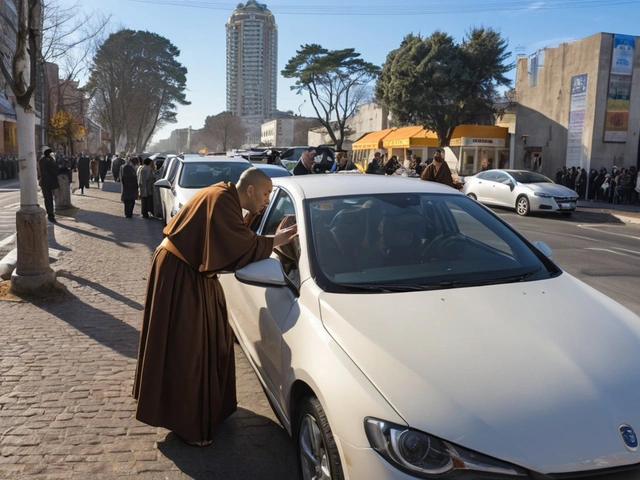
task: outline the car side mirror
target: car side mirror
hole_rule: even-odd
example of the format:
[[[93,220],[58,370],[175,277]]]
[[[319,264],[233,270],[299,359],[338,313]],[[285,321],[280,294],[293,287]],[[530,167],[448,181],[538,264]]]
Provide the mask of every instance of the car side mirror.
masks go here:
[[[166,179],[161,179],[157,181],[154,184],[155,187],[163,188],[167,188],[170,189],[171,187],[171,183]]]
[[[240,282],[252,285],[267,287],[274,286],[280,287],[290,285],[282,268],[280,261],[274,258],[268,258],[263,260],[252,263],[236,271],[235,276]]]
[[[548,258],[552,259],[553,255],[553,253],[551,249],[545,242],[541,241],[537,241],[533,243],[535,247]]]
[[[511,191],[513,191],[515,187],[514,181],[513,183],[510,179],[507,184],[509,187]]]

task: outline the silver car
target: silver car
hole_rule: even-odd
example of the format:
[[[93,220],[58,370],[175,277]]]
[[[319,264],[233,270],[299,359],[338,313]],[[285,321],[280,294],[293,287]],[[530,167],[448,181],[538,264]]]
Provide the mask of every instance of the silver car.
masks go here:
[[[555,183],[549,178],[539,173],[526,170],[502,170],[495,169],[482,172],[466,179],[462,192],[479,202],[487,205],[514,208],[519,215],[526,216],[531,212],[546,211],[553,211],[568,215],[575,211],[578,194],[569,188]]]

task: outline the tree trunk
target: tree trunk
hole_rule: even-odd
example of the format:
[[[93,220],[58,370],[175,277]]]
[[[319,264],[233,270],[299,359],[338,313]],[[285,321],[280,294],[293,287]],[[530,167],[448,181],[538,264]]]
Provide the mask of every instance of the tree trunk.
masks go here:
[[[18,252],[16,268],[11,277],[11,291],[15,293],[37,293],[48,290],[57,286],[55,272],[49,267],[48,237],[44,210],[38,206],[35,140],[35,110],[26,112],[20,105],[16,109],[18,136],[20,194],[21,209],[16,213],[17,248]]]

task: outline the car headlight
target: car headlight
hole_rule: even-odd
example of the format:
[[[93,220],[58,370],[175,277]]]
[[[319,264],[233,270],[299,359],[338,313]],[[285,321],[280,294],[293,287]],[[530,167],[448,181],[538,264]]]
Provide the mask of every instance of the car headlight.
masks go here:
[[[445,479],[449,478],[462,479],[466,478],[470,479],[487,478],[483,475],[499,478],[529,477],[526,471],[518,467],[466,449],[452,444],[448,442],[414,429],[369,417],[365,419],[365,428],[368,439],[373,449],[395,467],[411,475],[428,479]]]
[[[545,193],[539,192],[534,192],[534,195],[539,197],[546,198],[552,198],[553,196],[553,195]]]

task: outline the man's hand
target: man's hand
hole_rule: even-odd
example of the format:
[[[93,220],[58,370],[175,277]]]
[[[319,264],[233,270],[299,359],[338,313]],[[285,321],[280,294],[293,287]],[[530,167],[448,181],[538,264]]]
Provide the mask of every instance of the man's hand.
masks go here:
[[[277,232],[274,237],[274,247],[278,247],[286,244],[290,242],[294,238],[298,235],[297,230],[297,225],[294,224]]]

